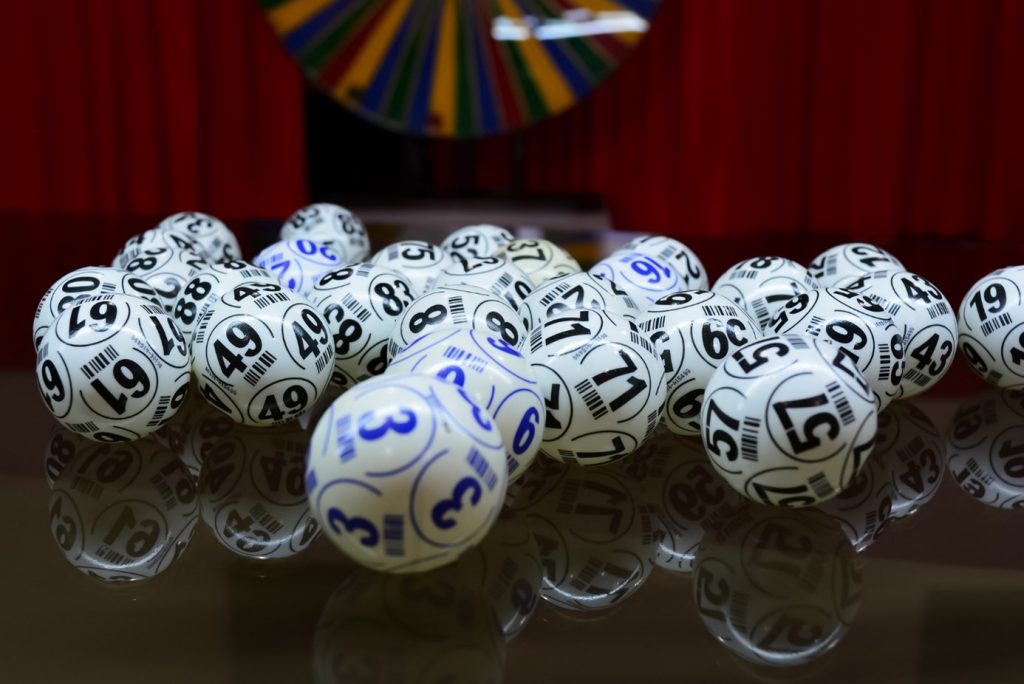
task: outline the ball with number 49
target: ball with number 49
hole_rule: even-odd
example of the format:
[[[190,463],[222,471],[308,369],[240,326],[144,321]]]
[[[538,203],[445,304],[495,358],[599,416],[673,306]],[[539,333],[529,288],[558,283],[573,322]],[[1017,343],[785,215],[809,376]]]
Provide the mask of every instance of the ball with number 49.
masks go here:
[[[781,335],[762,339],[737,349],[714,373],[706,389],[701,414],[702,434],[706,451],[717,471],[740,493],[759,503],[783,506],[808,506],[830,498],[847,486],[870,454],[877,427],[877,411],[866,379],[842,348],[827,341],[799,335]]]
[[[1011,388],[1024,386],[1024,286],[1024,267],[1011,267],[997,270],[984,276],[972,286],[962,300],[959,311],[959,347],[972,368],[987,382],[998,387]]]
[[[492,417],[459,386],[425,374],[401,374],[376,377],[356,385],[333,402],[317,424],[307,453],[306,488],[310,506],[327,537],[352,560],[372,569],[394,572],[420,572],[452,562],[466,549],[482,540],[498,516],[508,483],[502,439]]]

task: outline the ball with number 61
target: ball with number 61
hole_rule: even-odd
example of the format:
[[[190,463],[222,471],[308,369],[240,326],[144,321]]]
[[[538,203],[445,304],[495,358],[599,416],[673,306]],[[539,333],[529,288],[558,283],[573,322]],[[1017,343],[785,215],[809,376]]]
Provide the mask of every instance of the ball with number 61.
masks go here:
[[[404,374],[375,377],[356,385],[333,402],[317,424],[307,452],[306,489],[311,508],[327,537],[352,560],[372,569],[394,572],[420,572],[452,562],[466,549],[483,539],[499,514],[508,482],[503,441],[492,417],[460,387],[430,375]]]
[[[729,484],[742,494],[759,503],[783,506],[808,506],[830,498],[847,486],[870,454],[877,427],[877,410],[864,376],[838,346],[824,340],[798,335],[782,335],[761,339],[738,349],[714,372],[706,390],[701,415],[702,434],[706,450],[713,465]]]
[[[1011,267],[997,270],[978,280],[968,291],[961,303],[958,316],[959,347],[974,371],[989,383],[998,387],[1011,388],[1024,386],[1024,286],[1024,267]]]

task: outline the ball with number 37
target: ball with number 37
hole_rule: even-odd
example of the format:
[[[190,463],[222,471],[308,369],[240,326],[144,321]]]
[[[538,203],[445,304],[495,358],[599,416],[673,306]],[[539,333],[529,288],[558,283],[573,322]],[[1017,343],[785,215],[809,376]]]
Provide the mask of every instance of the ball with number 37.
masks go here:
[[[501,434],[487,410],[472,399],[463,388],[430,375],[404,374],[379,376],[358,384],[335,400],[317,424],[307,452],[306,489],[311,508],[327,537],[352,560],[371,569],[402,573],[423,571],[452,562],[465,550],[483,539],[499,514],[507,486],[507,471]]]

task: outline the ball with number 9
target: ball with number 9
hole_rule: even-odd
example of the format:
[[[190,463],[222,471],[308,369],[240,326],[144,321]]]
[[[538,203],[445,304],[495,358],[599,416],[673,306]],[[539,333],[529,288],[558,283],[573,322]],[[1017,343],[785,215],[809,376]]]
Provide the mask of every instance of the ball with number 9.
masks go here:
[[[1007,388],[1024,386],[1024,292],[1021,266],[996,270],[978,280],[968,291],[961,303],[958,314],[959,348],[975,372],[992,385]]]
[[[589,272],[612,282],[644,308],[666,294],[686,289],[684,280],[676,270],[665,260],[637,251],[619,251],[596,264]]]
[[[306,488],[310,506],[326,535],[347,557],[368,568],[392,572],[420,572],[452,562],[466,549],[482,540],[498,516],[508,483],[503,441],[492,417],[459,386],[429,375],[403,374],[378,376],[354,386],[332,403],[317,424],[307,453]]]
[[[635,252],[654,257],[666,263],[676,270],[682,279],[682,285],[679,289],[692,290],[709,288],[709,281],[705,267],[694,251],[682,242],[666,236],[654,235],[646,235],[632,239],[621,247],[617,252]]]

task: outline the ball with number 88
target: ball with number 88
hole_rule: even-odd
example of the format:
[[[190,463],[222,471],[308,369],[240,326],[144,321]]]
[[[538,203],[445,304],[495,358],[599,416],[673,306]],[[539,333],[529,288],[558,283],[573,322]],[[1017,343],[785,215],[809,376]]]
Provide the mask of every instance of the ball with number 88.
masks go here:
[[[996,270],[978,280],[968,291],[961,303],[958,316],[959,347],[964,356],[978,375],[991,384],[999,387],[1012,388],[1024,385],[1024,292],[1021,266]]]
[[[185,283],[177,297],[170,314],[191,345],[192,334],[198,321],[218,298],[234,287],[246,282],[273,283],[280,282],[270,271],[243,261],[228,261],[207,265],[202,271],[196,274]]]

